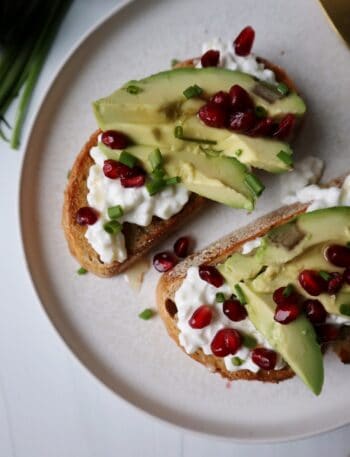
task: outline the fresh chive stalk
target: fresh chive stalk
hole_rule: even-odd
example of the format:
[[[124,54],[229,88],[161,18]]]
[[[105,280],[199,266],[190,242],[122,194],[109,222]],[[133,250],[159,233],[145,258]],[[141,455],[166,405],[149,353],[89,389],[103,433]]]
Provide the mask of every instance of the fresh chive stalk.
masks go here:
[[[173,185],[177,184],[181,182],[181,178],[178,176],[174,176],[176,177],[171,177],[166,179],[165,182],[167,186]]]
[[[80,275],[84,275],[88,273],[88,269],[87,271],[84,267],[80,267],[77,271],[77,274]]]
[[[238,299],[242,305],[245,305],[247,302],[245,295],[242,289],[239,284],[236,284],[234,287],[236,295]]]
[[[329,281],[331,279],[331,275],[327,272],[322,270],[319,272],[319,276],[321,276],[325,281]]]
[[[148,158],[152,168],[152,170],[159,169],[161,166],[163,162],[163,159],[160,151],[157,147],[155,150],[150,153]]]
[[[292,284],[288,284],[283,291],[282,294],[284,297],[288,297],[293,293],[294,289],[294,285]]]
[[[129,93],[133,95],[135,95],[143,91],[143,89],[138,86],[134,85],[129,85],[126,87],[126,91]]]
[[[128,152],[126,151],[122,151],[120,155],[118,160],[125,165],[131,168],[132,168],[136,165],[137,161],[137,158]]]
[[[259,179],[254,175],[250,173],[246,173],[244,181],[256,197],[259,197],[262,193],[264,191],[265,187]]]
[[[198,97],[203,94],[203,89],[197,85],[196,84],[194,85],[189,87],[183,91],[183,95],[188,99],[196,97]]]
[[[256,347],[257,346],[257,342],[256,338],[250,335],[246,334],[245,333],[242,337],[242,342],[243,346],[247,347],[248,349],[252,349]]]
[[[277,86],[277,91],[281,94],[285,96],[289,93],[289,89],[287,85],[283,83],[279,83]]]
[[[138,317],[144,320],[148,320],[152,318],[154,315],[155,314],[153,310],[149,308],[145,308],[138,316],[140,316]]]
[[[266,109],[263,107],[258,105],[258,106],[255,107],[255,113],[256,117],[261,118],[265,118],[267,115],[268,114]]]
[[[124,213],[123,209],[121,205],[115,205],[117,206],[109,207],[107,211],[108,215],[108,217],[112,220],[114,220],[120,218]]]
[[[146,188],[149,194],[152,196],[158,193],[166,187],[166,181],[163,179],[155,179],[148,181],[146,184]]]
[[[103,226],[104,230],[108,233],[112,235],[115,235],[120,232],[122,228],[122,224],[119,222],[115,220],[113,220],[106,222]]]
[[[293,160],[292,155],[283,150],[281,150],[277,155],[278,158],[288,166],[289,166],[293,165]]]
[[[231,358],[232,364],[235,366],[240,366],[244,363],[244,359],[243,361],[240,357],[237,356],[235,356]]]
[[[216,302],[221,303],[223,303],[225,300],[225,296],[222,292],[218,292],[217,294],[216,292]]]

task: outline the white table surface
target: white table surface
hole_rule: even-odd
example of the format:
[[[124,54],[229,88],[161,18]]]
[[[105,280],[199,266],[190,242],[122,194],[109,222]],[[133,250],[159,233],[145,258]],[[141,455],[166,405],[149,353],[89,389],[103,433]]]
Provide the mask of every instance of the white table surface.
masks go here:
[[[20,151],[12,151],[4,142],[0,142],[0,211],[1,217],[0,234],[0,314],[0,457],[99,457],[118,456],[211,456],[288,456],[350,457],[350,427],[302,441],[271,445],[237,445],[183,432],[159,422],[136,410],[114,395],[89,373],[70,352],[52,326],[36,297],[26,270],[20,242],[17,201],[20,167],[25,141]],[[69,50],[90,27],[118,4],[118,0],[75,0],[61,28],[38,84],[28,117],[32,118],[36,114],[46,88]],[[147,7],[147,2],[139,0],[140,8]],[[26,125],[25,138],[28,133],[29,120]]]

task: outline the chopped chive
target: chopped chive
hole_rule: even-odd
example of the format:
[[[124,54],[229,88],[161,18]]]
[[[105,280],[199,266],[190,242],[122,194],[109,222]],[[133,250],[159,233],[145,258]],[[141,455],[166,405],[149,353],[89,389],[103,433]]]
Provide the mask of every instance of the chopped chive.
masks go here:
[[[180,60],[174,58],[174,59],[171,60],[171,66],[172,68],[177,65],[180,61]]]
[[[112,235],[114,235],[120,232],[122,228],[122,224],[115,220],[113,220],[106,222],[103,226],[104,230],[108,233]]]
[[[150,153],[148,159],[151,165],[153,171],[154,170],[158,168],[162,165],[163,159],[160,151],[157,147],[155,150]]]
[[[288,166],[294,165],[293,164],[293,160],[291,154],[290,154],[285,151],[281,150],[277,155],[278,158]]]
[[[107,211],[107,212],[110,219],[117,219],[121,217],[124,213],[123,209],[121,205],[115,205],[117,206],[109,207]]]
[[[245,362],[242,359],[236,356],[231,358],[231,361],[234,366],[240,366]]]
[[[321,276],[325,281],[329,281],[331,279],[331,275],[327,272],[322,270],[319,272],[319,276]]]
[[[180,125],[179,125],[175,127],[174,132],[174,136],[179,139],[186,141],[188,141],[197,143],[202,144],[213,144],[213,145],[217,144],[217,142],[213,140],[202,139],[198,139],[184,136],[183,127]]]
[[[341,313],[342,314],[348,316],[350,316],[350,304],[341,304],[339,309]]]
[[[243,150],[241,149],[237,149],[234,154],[238,157],[242,155],[241,154],[243,153]]]
[[[264,191],[265,187],[258,178],[254,175],[250,173],[246,173],[245,178],[245,182],[256,197],[259,197],[262,193]]]
[[[216,294],[216,302],[221,303],[223,303],[225,300],[225,295],[221,292],[217,293]]]
[[[267,111],[263,106],[259,106],[259,105],[255,107],[255,113],[256,117],[260,118],[264,118],[267,117]]]
[[[146,188],[148,192],[151,196],[156,194],[162,190],[166,187],[166,182],[164,179],[160,178],[161,179],[156,179],[148,181],[146,184]]]
[[[83,267],[81,267],[75,272],[79,275],[84,275],[89,271],[87,270]]]
[[[279,93],[283,95],[287,95],[289,93],[289,89],[287,85],[283,83],[279,83],[276,88]]]
[[[242,344],[249,349],[255,348],[257,346],[257,342],[256,338],[252,336],[247,334],[243,334],[243,339]]]
[[[288,297],[293,293],[294,289],[294,285],[292,284],[288,284],[284,289],[282,293],[282,294],[284,297]]]
[[[132,168],[136,165],[137,161],[137,158],[128,152],[126,151],[122,151],[120,155],[118,160],[125,165],[131,168]]]
[[[246,298],[243,291],[238,283],[234,287],[237,297],[241,304],[244,305],[247,303]]]
[[[165,180],[166,185],[168,185],[168,186],[177,184],[181,182],[181,178],[178,176],[174,176],[176,177],[171,177]]]
[[[129,85],[126,87],[126,91],[129,93],[134,95],[139,93],[143,91],[143,89],[135,85]]]
[[[140,316],[138,317],[144,320],[148,320],[152,318],[154,315],[155,314],[153,310],[149,308],[145,308],[138,316]]]
[[[165,170],[161,167],[156,167],[151,173],[152,178],[157,180],[163,178],[165,175]]]
[[[195,97],[199,97],[203,92],[203,89],[197,85],[196,84],[194,85],[189,87],[183,91],[183,95],[188,99]]]

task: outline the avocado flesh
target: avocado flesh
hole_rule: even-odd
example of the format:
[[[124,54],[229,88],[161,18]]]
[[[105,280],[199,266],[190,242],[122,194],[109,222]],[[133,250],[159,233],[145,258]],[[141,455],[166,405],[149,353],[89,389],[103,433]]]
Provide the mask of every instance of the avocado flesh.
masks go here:
[[[254,197],[244,181],[246,171],[245,167],[233,158],[212,156],[202,151],[198,145],[194,145],[193,147],[187,146],[174,154],[166,148],[161,148],[164,169],[169,177],[178,176],[189,191],[196,193],[207,198],[227,205],[236,208],[244,208],[248,210],[252,210],[254,206]],[[149,159],[149,154],[155,149],[152,147],[135,145],[127,148],[127,151],[139,159],[144,169],[149,173],[152,171]],[[99,147],[109,159],[119,160],[120,150],[113,150],[100,143]]]
[[[120,122],[127,123],[159,124],[173,122],[183,115],[183,106],[187,101],[182,92],[192,85],[196,84],[202,88],[205,94],[211,95],[220,90],[229,90],[232,85],[238,84],[249,92],[256,104],[265,108],[270,116],[277,117],[290,112],[300,117],[307,111],[303,101],[294,91],[271,104],[252,91],[258,83],[255,79],[247,74],[216,67],[210,67],[201,69],[191,68],[181,68],[162,72],[138,81],[131,81],[110,95],[94,102],[93,107],[98,124],[102,130],[117,129]],[[136,94],[131,94],[125,89],[130,85],[137,86],[141,91]]]

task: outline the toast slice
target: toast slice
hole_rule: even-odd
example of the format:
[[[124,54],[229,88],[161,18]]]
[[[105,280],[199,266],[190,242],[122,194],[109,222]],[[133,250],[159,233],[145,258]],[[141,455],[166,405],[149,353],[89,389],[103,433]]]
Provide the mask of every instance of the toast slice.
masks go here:
[[[184,350],[179,343],[179,330],[177,326],[177,310],[174,298],[176,292],[186,276],[188,268],[204,264],[217,265],[235,252],[239,251],[243,244],[250,240],[263,236],[273,228],[287,222],[294,217],[306,211],[308,204],[296,203],[295,204],[282,207],[260,218],[246,226],[215,242],[203,250],[190,256],[162,276],[157,287],[156,296],[159,313],[166,327],[168,334],[182,350]],[[278,382],[293,377],[294,373],[288,366],[280,370],[260,371],[254,373],[248,370],[239,370],[232,373],[226,369],[223,359],[210,355],[205,355],[201,349],[188,356],[208,367],[210,371],[219,373],[225,378],[232,380],[242,379],[247,380],[257,380],[267,382]],[[343,343],[338,341],[334,349],[338,355],[343,354],[342,360],[350,361],[349,336]],[[347,174],[330,182],[327,186],[341,186]]]
[[[87,187],[86,183],[90,167],[94,164],[89,154],[91,148],[97,145],[97,139],[101,131],[97,130],[90,137],[78,155],[72,167],[64,195],[64,201],[62,219],[62,224],[71,254],[77,259],[81,266],[100,277],[110,277],[125,271],[129,266],[148,252],[158,243],[187,222],[188,220],[208,204],[208,200],[198,195],[192,194],[189,200],[180,212],[174,215],[169,220],[164,220],[154,217],[150,225],[143,227],[133,224],[125,223],[123,230],[125,238],[128,257],[124,262],[114,261],[108,264],[101,262],[97,254],[84,236],[86,228],[77,224],[75,220],[76,213],[79,208],[87,205]],[[260,61],[268,68],[274,71],[278,81],[287,85],[290,90],[296,91],[296,86],[284,70],[261,57]],[[178,63],[178,67],[195,66],[197,59],[191,59]]]

